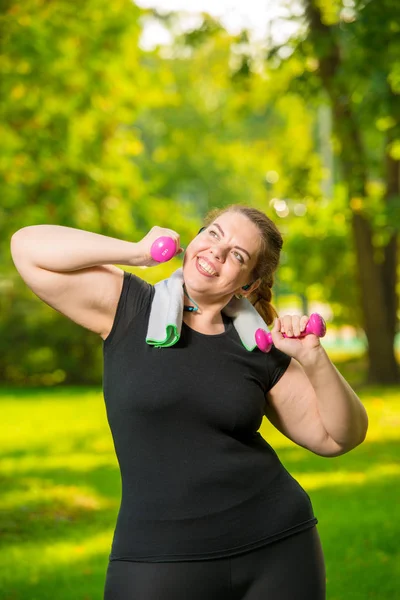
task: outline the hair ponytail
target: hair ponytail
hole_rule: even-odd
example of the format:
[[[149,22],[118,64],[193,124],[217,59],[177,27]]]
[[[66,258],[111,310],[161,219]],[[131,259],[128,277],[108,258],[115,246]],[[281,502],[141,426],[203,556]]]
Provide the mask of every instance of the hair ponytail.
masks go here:
[[[260,285],[248,297],[248,299],[266,323],[267,325],[271,325],[278,314],[276,310],[271,303],[272,295],[272,290],[273,280],[267,281],[265,277],[264,279],[261,279]]]

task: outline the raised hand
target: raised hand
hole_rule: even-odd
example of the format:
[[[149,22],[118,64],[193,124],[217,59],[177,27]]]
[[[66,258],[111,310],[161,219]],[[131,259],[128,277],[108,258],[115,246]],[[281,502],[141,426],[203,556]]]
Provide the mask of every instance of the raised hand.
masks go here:
[[[153,266],[169,260],[175,256],[183,252],[184,250],[180,245],[180,237],[178,233],[173,230],[156,226],[154,226],[143,239],[138,242],[143,257],[142,262],[143,266]]]
[[[320,338],[325,336],[326,330],[326,325],[324,320],[318,313],[314,313],[309,316],[302,316],[302,317],[287,315],[281,318],[277,318],[274,323],[273,329],[269,333],[262,329],[258,329],[255,334],[257,346],[264,352],[269,352],[273,345],[290,356],[296,357],[305,350],[315,348],[320,345]]]

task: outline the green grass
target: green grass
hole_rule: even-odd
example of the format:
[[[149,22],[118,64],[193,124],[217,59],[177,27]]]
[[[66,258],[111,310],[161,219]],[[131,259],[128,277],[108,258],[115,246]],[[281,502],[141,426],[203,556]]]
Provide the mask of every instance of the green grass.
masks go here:
[[[120,498],[120,479],[106,417],[101,390],[69,389],[1,390],[0,395],[2,429],[0,440],[0,599],[7,600],[96,600],[101,598],[110,546]],[[359,392],[370,417],[369,433],[363,445],[346,455],[331,459],[319,457],[292,444],[265,421],[260,431],[276,450],[285,466],[304,486],[312,500],[324,549],[327,567],[328,600],[393,600],[400,589],[400,552],[398,540],[400,533],[400,408],[399,389],[364,388]]]
[[[369,429],[366,441],[350,453],[334,458],[322,458],[308,452],[291,443],[268,424],[263,424],[262,433],[275,449],[286,467],[309,493],[319,522],[318,526],[325,554],[327,570],[327,600],[394,600],[400,588],[400,549],[398,541],[400,533],[400,396],[398,388],[385,389],[369,388],[359,394],[369,414]]]

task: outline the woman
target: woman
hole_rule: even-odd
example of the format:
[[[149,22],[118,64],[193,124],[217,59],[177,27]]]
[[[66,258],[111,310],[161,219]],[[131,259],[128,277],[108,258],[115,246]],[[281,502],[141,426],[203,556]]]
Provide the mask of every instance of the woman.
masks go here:
[[[104,392],[108,418],[122,475],[122,498],[106,577],[105,600],[323,600],[325,596],[324,559],[309,496],[284,468],[271,446],[257,433],[264,414],[287,438],[321,456],[336,456],[349,451],[365,439],[368,417],[358,397],[332,364],[315,334],[296,339],[307,324],[308,316],[276,318],[272,332],[274,347],[268,354],[245,346],[236,326],[243,307],[250,307],[246,297],[269,325],[276,314],[270,303],[273,277],[283,241],[274,223],[258,210],[236,205],[209,214],[202,229],[185,251],[178,296],[164,304],[159,289],[113,265],[155,266],[150,254],[151,244],[162,235],[171,236],[182,253],[178,232],[155,226],[138,244],[70,228],[44,225],[22,228],[12,237],[12,255],[20,275],[37,296],[72,320],[99,334],[104,341]],[[184,302],[173,343],[165,347],[149,342],[150,321],[163,319],[164,306]],[[232,302],[240,305],[235,319],[225,312]]]

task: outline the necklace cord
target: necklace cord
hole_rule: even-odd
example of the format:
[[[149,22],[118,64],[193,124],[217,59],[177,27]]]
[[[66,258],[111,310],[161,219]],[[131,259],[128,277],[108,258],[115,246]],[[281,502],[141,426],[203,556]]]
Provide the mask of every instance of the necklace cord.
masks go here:
[[[199,307],[197,303],[188,295],[185,285],[183,285],[183,287],[184,293],[187,297],[195,306],[196,307],[190,306],[184,306],[184,311],[191,312],[195,312],[199,311]]]

